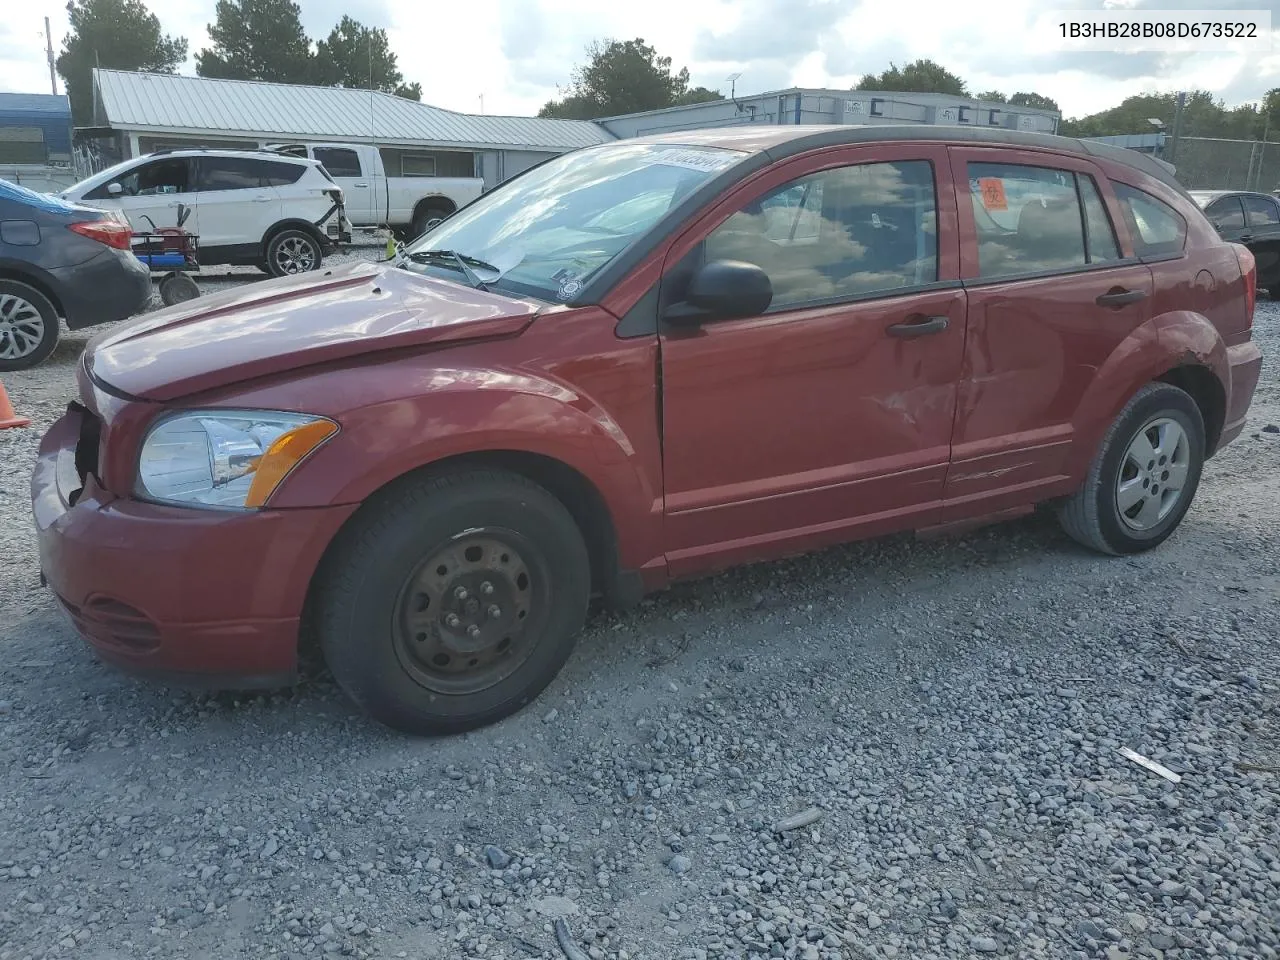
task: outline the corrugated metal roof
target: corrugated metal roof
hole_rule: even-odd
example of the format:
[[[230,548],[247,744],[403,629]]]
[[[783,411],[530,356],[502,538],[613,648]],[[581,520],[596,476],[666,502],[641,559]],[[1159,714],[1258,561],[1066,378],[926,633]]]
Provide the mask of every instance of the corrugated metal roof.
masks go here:
[[[267,139],[286,138],[414,143],[475,148],[544,148],[564,150],[610,141],[613,136],[592,122],[462,114],[390,95],[361,90],[94,69],[102,119],[113,128],[170,132],[211,132]]]
[[[66,95],[13,93],[0,93],[0,110],[7,112],[38,113],[48,115],[64,115],[69,117],[71,112],[69,101]]]

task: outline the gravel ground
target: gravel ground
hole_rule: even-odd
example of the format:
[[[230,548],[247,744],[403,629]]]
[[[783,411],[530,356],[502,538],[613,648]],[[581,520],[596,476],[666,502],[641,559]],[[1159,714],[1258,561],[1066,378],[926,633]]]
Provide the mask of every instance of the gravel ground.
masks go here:
[[[1195,957],[1280,955],[1280,478],[1280,374],[1269,359],[1245,435],[1211,462],[1193,510],[1175,538],[1151,554],[1116,561],[1082,552],[1041,517],[940,541],[882,540],[680,586],[625,614],[596,614],[564,674],[524,714],[466,737],[409,741],[365,721],[318,668],[293,691],[265,697],[198,696],[131,681],[99,665],[63,622],[40,586],[25,486],[38,436],[70,396],[83,333],[69,336],[48,364],[5,380],[16,406],[37,423],[0,436],[0,957],[143,957],[680,958]],[[1270,359],[1280,353],[1280,304],[1260,303],[1255,335]],[[1124,745],[1182,774],[1176,786],[1120,756]],[[814,808],[817,822],[779,831],[779,819]],[[557,946],[556,919],[567,919],[567,948]]]

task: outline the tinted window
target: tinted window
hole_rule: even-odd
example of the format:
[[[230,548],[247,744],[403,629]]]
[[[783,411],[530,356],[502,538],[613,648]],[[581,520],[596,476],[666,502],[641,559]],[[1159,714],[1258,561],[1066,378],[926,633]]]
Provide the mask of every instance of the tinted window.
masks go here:
[[[263,172],[262,178],[265,185],[274,186],[285,186],[297,182],[301,177],[306,167],[301,164],[294,164],[271,161],[261,161]]]
[[[362,175],[359,159],[356,151],[344,148],[322,148],[318,147],[313,150],[314,158],[322,163],[333,177],[358,177]]]
[[[978,245],[980,277],[1002,277],[1080,268],[1087,264],[1084,226],[1074,173],[1067,171],[1022,165],[981,163],[969,163],[968,170]]]
[[[1261,197],[1243,197],[1243,201],[1249,227],[1272,226],[1280,224],[1280,213],[1275,202],[1269,199]]]
[[[910,288],[937,281],[936,199],[932,167],[926,160],[856,165],[820,172],[786,184],[732,215],[705,240],[706,259],[735,259],[757,264],[768,273],[773,285],[773,307]]]
[[[1208,206],[1205,212],[1207,217],[1216,229],[1238,229],[1243,228],[1245,222],[1243,209],[1239,197],[1228,197],[1216,201]]]
[[[257,188],[265,184],[263,178],[265,163],[257,159],[236,157],[202,157],[199,161],[198,190],[203,191],[219,191]]]
[[[1136,251],[1139,256],[1158,256],[1181,253],[1185,243],[1186,231],[1186,222],[1172,207],[1143,191],[1121,183],[1114,183],[1115,190],[1128,219],[1130,230],[1134,237]]]
[[[1121,259],[1112,223],[1099,193],[1095,182],[1091,176],[1077,174],[1076,179],[1081,202],[1085,213],[1086,239],[1088,258],[1091,263],[1102,262]]]

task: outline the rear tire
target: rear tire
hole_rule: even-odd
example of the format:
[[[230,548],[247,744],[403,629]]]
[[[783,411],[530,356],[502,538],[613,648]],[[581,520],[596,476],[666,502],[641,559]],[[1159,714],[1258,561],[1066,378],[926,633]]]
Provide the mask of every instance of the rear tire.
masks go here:
[[[1199,484],[1205,456],[1205,428],[1199,408],[1187,392],[1160,382],[1145,385],[1129,401],[1108,430],[1082,488],[1059,507],[1059,521],[1068,535],[1083,545],[1105,554],[1122,555],[1150,550],[1171,536],[1189,509]]]
[[[0,280],[0,372],[15,371],[36,366],[50,355],[58,342],[60,331],[58,313],[52,302],[37,288],[17,280]]]
[[[590,568],[584,538],[566,508],[547,491],[521,476],[496,471],[474,471],[408,480],[366,504],[337,541],[318,578],[317,631],[326,660],[338,683],[357,704],[379,721],[402,732],[418,735],[457,733],[490,724],[522,709],[546,687],[569,657],[586,614],[590,590]]]
[[[273,235],[266,244],[266,262],[267,272],[274,277],[281,277],[319,270],[322,264],[323,252],[320,241],[312,234],[299,228],[287,228]]]
[[[416,239],[426,232],[431,221],[445,218],[451,215],[453,211],[440,206],[429,206],[415,210],[410,230],[412,235],[411,239]]]

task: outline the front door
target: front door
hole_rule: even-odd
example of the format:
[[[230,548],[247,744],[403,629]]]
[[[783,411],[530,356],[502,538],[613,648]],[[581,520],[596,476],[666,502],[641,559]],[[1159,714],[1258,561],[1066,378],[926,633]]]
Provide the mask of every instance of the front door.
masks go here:
[[[376,224],[382,221],[379,209],[378,183],[375,178],[376,171],[367,171],[362,168],[360,156],[356,150],[346,147],[317,146],[312,148],[312,157],[322,163],[334,181],[343,191],[347,217],[353,225],[364,226]]]
[[[1259,285],[1265,289],[1280,288],[1280,209],[1274,199],[1258,195],[1246,195],[1241,198],[1246,216],[1246,228],[1239,241],[1246,244],[1256,259]]]
[[[192,165],[189,159],[178,157],[164,157],[144,162],[86,194],[85,200],[99,207],[116,207],[124,213],[136,234],[168,228],[178,228],[182,213],[187,215],[182,228],[196,234],[199,223],[196,194],[194,190]]]
[[[1090,163],[1082,159],[1002,149],[952,148],[952,167],[960,201],[961,268],[968,297],[968,324],[944,520],[972,513],[976,502],[999,511],[1059,493],[1068,476],[1077,412],[1100,367],[1151,316],[1152,275],[1130,249],[1124,249],[1113,223],[1120,219],[1120,205],[1108,180]]]
[[[965,295],[958,282],[954,193],[943,147],[884,145],[841,148],[781,165],[746,182],[705,215],[674,247],[663,281],[663,302],[672,301],[690,270],[714,260],[748,261],[763,268],[773,283],[773,305],[761,317],[705,322],[693,330],[662,326],[661,343],[665,503],[669,569],[676,577],[928,521],[942,497],[965,333]]]

